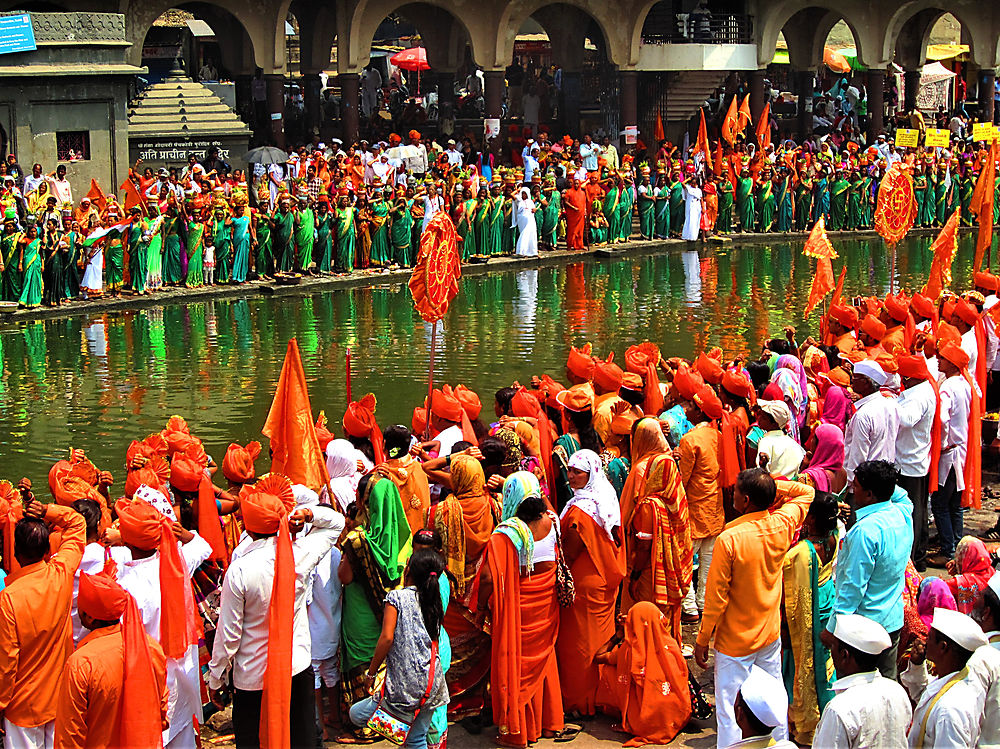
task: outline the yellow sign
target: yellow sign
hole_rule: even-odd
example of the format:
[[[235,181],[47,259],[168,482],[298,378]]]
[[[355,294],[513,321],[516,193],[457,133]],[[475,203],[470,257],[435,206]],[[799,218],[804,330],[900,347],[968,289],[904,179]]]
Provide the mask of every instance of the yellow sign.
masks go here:
[[[925,145],[928,147],[949,147],[950,131],[946,129],[935,129],[931,128],[926,130],[925,139]]]
[[[919,140],[919,130],[915,129],[907,129],[901,128],[896,130],[895,139],[895,145],[898,147],[917,147]]]
[[[977,123],[979,122],[973,124],[973,129],[972,133],[974,142],[989,142],[995,140],[997,131],[995,127],[992,123]]]

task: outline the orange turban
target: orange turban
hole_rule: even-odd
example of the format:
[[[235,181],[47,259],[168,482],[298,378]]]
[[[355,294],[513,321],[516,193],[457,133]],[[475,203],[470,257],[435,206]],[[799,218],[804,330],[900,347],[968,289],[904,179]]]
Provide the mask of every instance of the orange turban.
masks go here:
[[[865,333],[879,342],[886,334],[886,326],[880,321],[872,315],[867,315],[861,322],[860,330],[864,335]]]
[[[205,473],[206,464],[196,457],[185,453],[176,453],[170,464],[170,484],[174,489],[184,492],[196,492]]]
[[[244,447],[236,443],[231,443],[228,447],[222,463],[222,472],[227,479],[235,483],[245,484],[254,480],[255,476],[255,469],[254,462],[261,453],[261,444],[254,440]]]
[[[911,300],[911,308],[919,315],[924,318],[933,320],[936,316],[936,312],[935,307],[932,301],[923,295],[916,293]]]
[[[697,373],[691,370],[686,363],[681,363],[674,375],[673,384],[682,399],[692,401],[695,395],[704,382],[701,376]]]
[[[268,615],[268,651],[263,683],[263,701],[261,710],[260,731],[263,746],[273,749],[287,747],[290,730],[291,673],[292,659],[295,582],[294,558],[288,524],[288,514],[294,507],[290,481],[285,477],[269,474],[252,486],[248,485],[241,490],[240,499],[241,509],[248,532],[277,535],[274,570]]]
[[[411,129],[408,133],[408,137],[411,139],[418,139],[418,141],[421,137],[421,134],[417,131],[415,129]]]
[[[593,378],[595,369],[595,362],[591,354],[592,347],[589,342],[579,349],[575,347],[571,347],[566,366],[567,370],[575,376],[584,380],[590,380]]]
[[[320,448],[324,453],[329,443],[335,439],[335,435],[327,428],[327,420],[324,411],[320,411],[316,421],[315,428],[317,438],[319,442]]]
[[[173,533],[171,521],[146,501],[121,499],[116,503],[115,510],[119,519],[119,530],[124,543],[144,551],[159,550],[159,577],[161,602],[160,613],[160,642],[168,658],[181,658],[191,644],[197,642],[193,596],[189,576]]]
[[[966,369],[970,362],[969,354],[956,343],[950,341],[938,346],[937,351],[938,356],[945,359],[961,370]]]
[[[374,394],[368,393],[359,401],[350,403],[344,416],[342,424],[347,435],[357,438],[368,438],[373,446],[375,463],[379,464],[385,461],[382,433],[376,420],[375,413],[377,402]]]
[[[724,372],[719,361],[701,352],[695,363],[696,368],[707,383],[717,385],[721,383],[723,378]]]
[[[149,460],[143,468],[127,472],[125,487],[125,496],[131,498],[140,485],[146,485],[166,494],[165,486],[169,483],[170,467],[162,457],[156,457]]]
[[[890,294],[885,297],[884,306],[889,316],[894,320],[901,323],[905,322],[907,318],[909,310],[909,303],[903,296]]]
[[[165,457],[169,451],[168,443],[161,433],[154,433],[147,436],[144,440],[140,441],[133,440],[127,449],[126,454],[126,466],[130,465],[135,456],[140,456],[150,459],[154,457]]]
[[[481,401],[477,393],[460,384],[454,387],[454,394],[459,400],[469,419],[477,419],[481,413],[482,407]]]
[[[571,388],[563,391],[557,396],[557,400],[560,405],[567,410],[577,412],[582,412],[592,409],[593,403],[593,397],[583,389]]]
[[[616,392],[621,388],[623,373],[622,369],[610,360],[606,361],[596,361],[593,376],[593,381],[595,385],[608,392]]]
[[[735,369],[729,369],[724,372],[721,382],[721,387],[729,393],[735,396],[743,398],[752,404],[756,399],[756,394],[752,384],[749,378],[743,371]]]
[[[425,433],[427,426],[427,413],[426,408],[414,407],[411,425],[414,435],[418,435],[418,439],[422,439],[422,435]]]
[[[222,532],[214,490],[211,480],[206,472],[207,458],[199,441],[197,449],[190,449],[184,453],[175,453],[170,466],[170,486],[182,492],[197,492],[197,499],[194,507],[197,520],[197,530],[213,549],[213,559],[226,564],[228,555]]]
[[[2,567],[8,574],[16,571],[20,568],[14,556],[14,526],[23,516],[23,507],[20,496],[10,481],[0,481],[0,531],[3,537],[3,545],[0,549],[0,560]]]
[[[121,746],[137,746],[153,747],[161,745],[161,696],[164,684],[159,683],[142,618],[134,598],[107,573],[92,575],[81,573],[77,603],[79,611],[101,621],[121,620],[121,632],[123,643],[123,679],[120,708],[118,714],[118,737]]]
[[[997,292],[1000,288],[1000,277],[988,272],[979,271],[974,274],[974,286],[985,289],[989,291]]]
[[[970,326],[975,326],[980,319],[980,315],[978,311],[974,306],[964,299],[960,299],[956,304],[954,311],[954,315]]]
[[[716,420],[721,418],[724,412],[721,401],[712,388],[707,385],[703,385],[694,396],[693,401],[703,413],[711,419]]]
[[[643,406],[643,410],[646,415],[655,416],[662,410],[663,398],[660,390],[657,369],[661,359],[659,348],[649,341],[629,347],[625,353],[626,367],[628,371],[641,375],[644,380],[644,386],[645,396]]]
[[[540,399],[546,407],[559,410],[560,406],[556,399],[558,393],[566,389],[562,384],[555,381],[548,375],[541,376],[541,389],[539,392],[543,395]]]
[[[620,388],[642,393],[644,385],[642,377],[636,373],[628,372],[623,374]]]
[[[516,392],[511,401],[511,412],[514,417],[524,418],[525,417],[538,417],[541,413],[541,406],[536,399],[523,387]]]
[[[186,450],[193,438],[190,434],[189,428],[185,420],[182,417],[174,415],[169,419],[161,435],[167,444],[169,454]]]
[[[440,418],[452,422],[460,422],[464,411],[459,401],[452,393],[449,386],[447,390],[439,389],[434,389],[432,393],[431,404],[431,413]]]
[[[851,329],[856,328],[858,321],[858,317],[857,310],[852,307],[838,304],[831,306],[829,314],[830,319],[834,320],[846,328]]]
[[[95,490],[97,483],[97,470],[88,460],[79,461],[74,459],[57,461],[50,469],[48,478],[50,491],[57,504],[64,506],[68,506],[78,499],[87,498],[97,500],[103,504],[104,500]]]

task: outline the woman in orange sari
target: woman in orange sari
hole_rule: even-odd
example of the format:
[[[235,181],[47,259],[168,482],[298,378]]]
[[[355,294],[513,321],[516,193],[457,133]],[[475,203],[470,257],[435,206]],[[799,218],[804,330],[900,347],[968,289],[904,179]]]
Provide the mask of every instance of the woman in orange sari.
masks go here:
[[[631,442],[631,468],[621,494],[621,514],[624,528],[626,527],[637,504],[646,494],[646,482],[650,464],[654,457],[668,452],[669,446],[663,432],[660,421],[653,417],[646,417],[634,422]],[[626,537],[626,550],[629,542]]]
[[[560,521],[565,556],[574,580],[576,595],[572,605],[561,609],[559,636],[556,646],[564,706],[567,713],[594,716],[600,671],[593,659],[615,633],[615,606],[620,585],[625,575],[624,547],[622,542],[620,507],[615,491],[605,475],[601,458],[592,451],[584,449],[573,454],[569,461],[569,481],[575,493],[563,510]]]
[[[645,487],[646,494],[638,503],[631,517],[625,524],[626,537],[631,538],[628,567],[630,574],[626,592],[623,596],[623,608],[637,602],[648,601],[657,606],[666,617],[672,637],[680,643],[682,602],[692,582],[693,552],[686,497],[676,463],[670,454],[662,454],[651,459]]]
[[[406,517],[412,533],[416,533],[424,527],[424,520],[430,505],[430,495],[428,479],[419,461],[408,454],[411,438],[411,431],[403,425],[394,425],[386,429],[383,435],[383,442],[386,460],[375,468],[375,472],[390,479],[397,485]]]
[[[486,559],[474,595],[481,613],[491,612],[492,621],[491,689],[494,721],[499,728],[498,745],[521,749],[543,737],[567,740],[579,732],[580,727],[564,725],[563,706],[555,646],[559,628],[559,608],[556,592],[557,517],[547,508],[537,477],[521,470],[505,480],[503,520],[490,539]]]
[[[691,718],[691,699],[688,681],[688,670],[678,642],[671,637],[667,620],[659,609],[650,602],[638,602],[629,610],[626,621],[624,641],[616,648],[598,656],[599,663],[606,664],[603,681],[608,688],[602,695],[602,700],[621,713],[621,730],[634,736],[623,745],[631,748],[648,744],[669,744],[679,733]]]
[[[466,453],[452,455],[448,480],[452,494],[428,510],[426,526],[437,530],[441,537],[447,569],[453,580],[453,598],[446,611],[444,625],[452,644],[452,663],[447,676],[450,696],[449,715],[453,720],[480,714],[484,706],[485,687],[489,677],[491,643],[481,624],[476,622],[469,605],[469,594],[482,556],[495,526],[493,501],[485,488],[485,478],[480,462]]]

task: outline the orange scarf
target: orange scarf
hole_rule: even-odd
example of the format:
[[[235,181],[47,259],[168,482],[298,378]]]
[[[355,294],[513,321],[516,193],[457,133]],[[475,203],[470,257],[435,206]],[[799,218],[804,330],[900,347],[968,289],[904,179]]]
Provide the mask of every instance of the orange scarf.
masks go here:
[[[967,442],[968,446],[964,468],[965,488],[962,500],[962,506],[980,509],[981,505],[981,466],[982,458],[980,446],[982,437],[981,408],[981,401],[971,374],[965,367],[960,373],[970,385],[971,391],[971,402]]]

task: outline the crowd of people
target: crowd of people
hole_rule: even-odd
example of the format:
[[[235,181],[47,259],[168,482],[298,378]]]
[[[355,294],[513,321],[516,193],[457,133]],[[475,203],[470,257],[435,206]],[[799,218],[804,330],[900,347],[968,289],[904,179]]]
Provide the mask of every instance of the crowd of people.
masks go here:
[[[972,290],[932,300],[916,293],[833,301],[818,331],[799,343],[793,329],[731,359],[716,347],[689,361],[665,355],[650,341],[599,357],[589,344],[570,349],[564,373],[539,373],[502,387],[486,402],[464,385],[440,385],[414,409],[411,425],[380,426],[374,394],[348,404],[337,437],[323,415],[303,427],[286,386],[263,431],[271,437],[271,471],[262,474],[261,443],[230,443],[218,461],[181,416],[126,448],[119,477],[74,449],[50,468],[45,493],[28,479],[0,483],[0,551],[6,576],[0,596],[0,712],[9,747],[194,746],[205,716],[231,702],[236,746],[312,747],[319,733],[350,745],[389,735],[411,747],[444,746],[450,722],[477,733],[494,726],[501,746],[525,747],[541,738],[572,740],[590,715],[609,714],[630,743],[669,743],[707,705],[687,660],[712,669],[718,746],[968,747],[1000,744],[1000,582],[984,541],[966,534],[963,514],[981,503],[981,415],[1000,400],[996,317],[1000,277],[979,271]],[[283,412],[305,436],[299,450],[274,441]],[[948,573],[928,575],[931,562]]]
[[[578,250],[639,240],[708,239],[732,234],[808,231],[822,216],[829,231],[872,230],[879,185],[891,166],[901,162],[913,175],[918,227],[941,227],[956,210],[967,227],[977,222],[969,209],[977,179],[989,155],[985,145],[955,135],[948,148],[898,148],[882,134],[868,147],[835,135],[771,144],[768,127],[747,138],[737,125],[733,144],[701,138],[686,147],[662,141],[651,149],[640,142],[623,154],[606,136],[600,144],[587,135],[557,139],[519,127],[482,147],[470,136],[442,144],[414,130],[371,144],[364,140],[345,148],[339,140],[291,149],[284,163],[254,165],[251,171],[230,168],[214,148],[200,161],[193,153],[184,168],[132,168],[121,199],[95,184],[76,204],[64,164],[47,176],[38,163],[25,175],[13,154],[0,168],[3,229],[0,235],[0,300],[27,308],[120,294],[145,295],[166,287],[193,287],[274,279],[286,274],[344,274],[363,269],[406,268],[414,264],[423,232],[434,215],[445,211],[458,231],[462,261],[482,261],[502,255],[532,256],[559,247]],[[994,220],[1000,220],[1000,195],[995,196]]]

